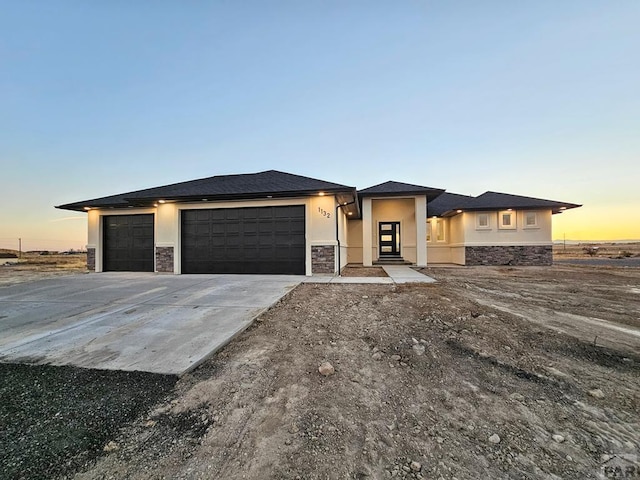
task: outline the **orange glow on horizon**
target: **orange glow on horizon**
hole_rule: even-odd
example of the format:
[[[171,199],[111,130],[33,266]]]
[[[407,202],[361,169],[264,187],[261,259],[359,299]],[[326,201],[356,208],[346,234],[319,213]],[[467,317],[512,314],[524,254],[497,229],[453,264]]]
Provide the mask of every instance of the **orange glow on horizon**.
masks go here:
[[[579,208],[566,210],[562,213],[553,216],[553,225],[552,240],[558,240],[563,239],[585,241],[600,241],[640,240],[640,217],[637,206],[629,205],[611,205],[605,206],[600,205],[596,206],[584,206]]]

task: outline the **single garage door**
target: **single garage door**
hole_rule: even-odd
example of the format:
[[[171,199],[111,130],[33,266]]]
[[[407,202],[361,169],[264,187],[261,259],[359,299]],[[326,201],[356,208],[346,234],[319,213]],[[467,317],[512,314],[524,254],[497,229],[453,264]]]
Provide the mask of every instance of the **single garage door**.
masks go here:
[[[305,205],[290,206],[186,210],[182,211],[182,273],[229,273],[252,274],[305,274]]]
[[[103,247],[104,251],[103,260],[103,271],[131,271],[154,272],[154,214],[144,214],[142,215],[112,215],[103,217]]]

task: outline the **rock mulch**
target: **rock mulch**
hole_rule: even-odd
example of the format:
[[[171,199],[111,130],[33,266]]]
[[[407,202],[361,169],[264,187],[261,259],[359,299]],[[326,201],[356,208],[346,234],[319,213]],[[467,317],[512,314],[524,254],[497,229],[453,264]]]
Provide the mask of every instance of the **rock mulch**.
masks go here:
[[[44,365],[0,364],[0,478],[7,479],[50,479],[84,468],[102,453],[118,450],[118,446],[113,440],[120,428],[136,418],[171,391],[176,381],[176,377],[136,372],[116,372]]]

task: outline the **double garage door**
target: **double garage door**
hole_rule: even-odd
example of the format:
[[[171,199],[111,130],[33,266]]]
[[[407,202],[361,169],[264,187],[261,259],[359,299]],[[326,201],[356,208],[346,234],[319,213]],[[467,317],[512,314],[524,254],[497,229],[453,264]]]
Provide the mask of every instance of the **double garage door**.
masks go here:
[[[293,206],[182,210],[181,224],[182,273],[224,273],[257,274],[305,274],[305,205]]]
[[[300,274],[305,275],[305,208],[302,204],[294,206],[183,210],[181,218],[182,273]],[[103,271],[154,271],[154,214],[137,215],[115,215],[103,217],[104,244]]]

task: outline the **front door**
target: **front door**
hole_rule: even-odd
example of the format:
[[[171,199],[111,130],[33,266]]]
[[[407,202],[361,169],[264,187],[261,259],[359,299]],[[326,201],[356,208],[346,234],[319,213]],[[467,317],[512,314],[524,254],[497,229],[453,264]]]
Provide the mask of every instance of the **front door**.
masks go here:
[[[379,257],[400,257],[400,222],[379,222]]]

